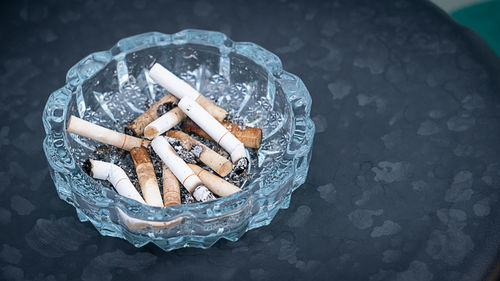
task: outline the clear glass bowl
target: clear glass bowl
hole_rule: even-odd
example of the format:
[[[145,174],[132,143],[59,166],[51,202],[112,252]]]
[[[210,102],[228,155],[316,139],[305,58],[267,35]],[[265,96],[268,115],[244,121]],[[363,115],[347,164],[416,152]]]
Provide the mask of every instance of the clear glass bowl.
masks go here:
[[[43,145],[45,154],[50,165],[50,172],[60,198],[74,206],[81,221],[90,221],[102,235],[124,238],[138,247],[151,242],[166,250],[188,247],[208,248],[221,238],[235,241],[247,231],[270,223],[279,209],[288,208],[292,192],[305,181],[309,165],[315,128],[310,118],[311,98],[305,86],[298,77],[283,70],[279,57],[255,44],[246,42],[233,42],[222,33],[198,30],[185,30],[171,35],[153,32],[122,39],[110,50],[91,54],[80,61],[68,71],[65,85],[50,95],[44,110],[43,119],[46,135]],[[236,121],[263,129],[263,141],[260,150],[252,152],[251,179],[245,183],[241,192],[210,202],[171,206],[162,208],[147,206],[119,195],[105,183],[92,179],[82,170],[81,165],[99,144],[94,141],[65,132],[65,127],[69,116],[74,115],[116,130],[123,131],[124,126],[147,108],[147,103],[158,99],[165,93],[147,77],[147,70],[156,60],[185,79],[204,94],[229,111]]]

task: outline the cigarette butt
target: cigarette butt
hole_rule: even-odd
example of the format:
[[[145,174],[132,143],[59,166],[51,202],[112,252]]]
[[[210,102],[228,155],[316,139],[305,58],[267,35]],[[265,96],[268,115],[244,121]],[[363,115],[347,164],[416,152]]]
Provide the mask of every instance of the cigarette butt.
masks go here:
[[[244,126],[226,121],[220,123],[238,139],[243,143],[245,147],[259,149],[262,141],[262,129],[258,128],[248,127],[250,126]],[[190,119],[186,119],[181,126],[182,129],[188,132],[213,141],[213,139],[194,122]]]
[[[179,99],[181,99],[186,96],[191,98],[197,102],[211,114],[216,119],[220,121],[224,120],[228,114],[225,110],[216,105],[211,101],[205,97],[190,85],[158,63],[156,63],[149,71],[150,77],[157,83],[166,89],[175,96]]]
[[[213,170],[218,174],[222,176],[228,175],[231,171],[233,167],[232,162],[198,141],[194,139],[185,133],[181,131],[175,130],[171,130],[166,133],[166,136],[177,139],[184,143],[187,150],[191,150],[192,145],[197,145],[202,147],[201,153],[199,153],[198,157],[200,160],[202,162]]]
[[[182,110],[178,107],[174,107],[174,108],[163,115],[146,126],[144,130],[144,136],[149,139],[153,139],[155,137],[169,130],[181,122],[186,116]]]
[[[188,165],[202,181],[204,185],[208,187],[212,192],[221,197],[230,195],[239,191],[241,189],[230,183],[214,174],[213,174],[206,170],[196,165],[192,164],[188,164]]]
[[[161,195],[153,165],[149,153],[147,149],[143,147],[135,147],[130,152],[135,168],[138,178],[142,193],[146,203],[151,206],[162,207],[164,206]]]
[[[129,151],[136,147],[140,147],[142,146],[146,147],[149,145],[150,141],[128,135],[111,130],[95,124],[89,122],[79,118],[72,115],[69,119],[67,123],[66,129],[68,132],[76,134],[85,137]]]
[[[182,109],[184,113],[188,116],[213,139],[230,154],[233,164],[238,162],[242,159],[246,159],[245,162],[249,162],[246,156],[246,150],[242,142],[240,141],[231,133],[218,121],[196,102],[192,99],[186,96],[180,100],[178,107]]]
[[[176,205],[181,204],[180,183],[172,172],[167,166],[167,165],[163,163],[162,168],[163,168],[162,172],[163,174],[162,179],[163,177],[163,190],[164,206]]]
[[[212,200],[215,198],[202,183],[200,179],[195,174],[183,160],[178,156],[173,148],[163,136],[156,136],[151,143],[152,148],[182,184],[193,196],[197,200],[201,202]]]
[[[166,106],[164,105],[173,106],[179,102],[177,98],[171,94],[167,94],[159,100],[154,104],[147,110],[133,121],[126,128],[126,133],[134,136],[138,137],[142,135],[146,126],[155,120],[160,116],[158,110],[161,107]]]
[[[118,194],[129,198],[137,201],[141,203],[146,204],[146,203],[134,186],[122,168],[114,164],[97,160],[88,159],[84,164],[83,168],[91,177],[102,180],[106,180],[110,182],[114,187]]]

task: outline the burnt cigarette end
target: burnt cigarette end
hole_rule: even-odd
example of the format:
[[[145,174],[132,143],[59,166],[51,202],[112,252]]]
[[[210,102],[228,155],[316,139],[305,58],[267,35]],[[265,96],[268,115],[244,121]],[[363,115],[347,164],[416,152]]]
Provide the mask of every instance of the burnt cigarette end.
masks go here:
[[[92,170],[92,162],[91,164],[90,159],[88,159],[83,163],[82,167],[83,171],[89,175],[91,177],[93,177]]]
[[[131,136],[138,137],[138,136],[135,131],[135,130],[130,127],[132,126],[127,126],[126,128],[125,126],[124,133]]]
[[[177,103],[170,102],[166,102],[158,106],[157,111],[158,116],[162,116],[163,115],[174,108],[176,105],[177,107]]]
[[[196,145],[192,145],[190,152],[192,153],[199,159],[204,150],[203,146],[195,144]]]
[[[236,163],[236,165],[234,165],[234,172],[239,175],[240,174],[241,174],[248,168],[249,162],[247,158],[245,156],[244,158],[240,158]]]
[[[208,188],[204,185],[198,185],[194,190],[192,194],[196,201],[197,200],[199,202],[205,202],[209,201],[214,200],[216,199],[212,192],[210,192]]]

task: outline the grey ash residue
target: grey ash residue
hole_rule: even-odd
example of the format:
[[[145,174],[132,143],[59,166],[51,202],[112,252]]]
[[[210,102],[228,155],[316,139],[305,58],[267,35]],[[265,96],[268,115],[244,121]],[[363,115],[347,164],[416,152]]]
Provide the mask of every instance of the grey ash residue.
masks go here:
[[[145,103],[145,108],[149,108],[153,106],[152,105],[156,102],[155,101],[149,98],[148,99],[147,98],[145,102],[144,105]]]
[[[159,106],[158,105],[157,112],[158,116],[162,116],[163,115],[174,108],[176,105],[177,107],[177,103],[173,103],[169,102],[168,103],[164,103]]]
[[[191,148],[190,152],[192,153],[199,159],[200,156],[203,151],[203,147],[199,145],[193,145]]]
[[[239,187],[241,187],[245,182],[247,180],[252,177],[252,174],[247,172],[245,169],[245,171],[237,170],[235,166],[231,172],[230,173],[230,174],[223,178],[227,181],[230,182]]]
[[[93,177],[92,170],[92,165],[89,159],[85,160],[85,161],[82,166],[83,171],[89,175],[91,177]]]
[[[181,202],[182,204],[186,204],[195,203],[196,201],[193,196],[189,193],[185,187],[181,185],[180,192],[181,190]]]
[[[252,173],[248,173],[248,165],[249,167],[248,159],[244,158],[242,158],[235,164],[234,165],[232,171],[223,179],[225,180],[232,183],[237,186],[240,187],[250,178],[252,177]]]
[[[247,170],[249,165],[249,162],[247,158],[242,158],[238,160],[234,166],[233,171],[233,172],[237,174],[241,174]]]
[[[194,164],[195,164],[199,161],[197,161],[198,157],[193,153],[193,149],[190,151],[186,150],[186,149],[182,143],[182,142],[174,138],[166,137],[166,138],[169,143],[174,149],[179,156],[180,157],[187,163]]]
[[[158,183],[160,186],[161,188],[162,182],[162,167],[163,163],[159,156],[158,156],[152,148],[153,147],[149,146],[148,149],[153,166],[156,174]]]
[[[137,137],[137,135],[131,128],[127,127],[124,128],[124,133],[128,135]]]
[[[90,154],[91,159],[109,162],[116,164],[120,163],[127,155],[127,151],[118,148],[113,146],[107,145],[101,145],[94,150],[91,155]]]

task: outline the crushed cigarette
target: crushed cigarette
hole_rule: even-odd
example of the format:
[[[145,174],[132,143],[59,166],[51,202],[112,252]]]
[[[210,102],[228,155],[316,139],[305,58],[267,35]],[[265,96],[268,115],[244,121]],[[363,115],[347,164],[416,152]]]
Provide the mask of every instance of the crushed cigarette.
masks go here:
[[[240,191],[240,188],[230,183],[214,174],[213,174],[206,170],[196,165],[192,164],[188,164],[188,165],[208,188],[215,194],[222,197],[227,196]]]
[[[189,167],[176,153],[172,147],[163,136],[156,136],[150,144],[156,153],[162,160],[187,190],[193,195],[195,199],[201,202],[209,201],[215,199],[212,193],[203,185],[201,181]]]
[[[163,190],[164,206],[176,205],[181,204],[181,197],[180,184],[176,177],[166,165],[167,164],[163,164],[163,170],[162,174],[163,180]]]
[[[262,141],[262,129],[247,126],[243,126],[226,121],[220,123],[238,139],[243,143],[245,147],[259,149]],[[190,119],[186,119],[181,125],[181,129],[207,139],[214,140],[194,122]]]
[[[178,103],[178,99],[174,96],[170,94],[167,94],[155,103],[147,110],[128,125],[125,129],[126,134],[138,137],[142,136],[145,127],[152,122],[170,110]]]
[[[220,121],[224,120],[228,115],[227,111],[216,105],[211,101],[205,97],[185,81],[178,77],[174,74],[158,63],[156,63],[149,71],[149,75],[156,83],[160,85],[166,89],[179,99],[181,99],[186,96],[191,98],[197,102],[216,119]]]
[[[141,189],[145,202],[149,205],[159,207],[163,207],[164,205],[158,184],[152,161],[149,154],[147,149],[143,147],[136,147],[129,152],[131,156],[134,164],[137,175]]]
[[[242,142],[240,141],[221,124],[197,103],[192,99],[188,97],[183,97],[180,101],[178,105],[184,112],[187,115],[201,128],[221,146],[230,154],[232,162],[236,164],[237,163],[246,167],[249,162],[248,162],[246,150]]]
[[[96,160],[88,159],[83,166],[83,170],[92,177],[97,179],[109,181],[114,187],[117,192],[121,195],[137,201],[141,203],[146,204],[146,203],[134,186],[122,168],[114,164],[106,162]]]
[[[69,119],[67,123],[66,129],[68,132],[76,134],[85,137],[129,151],[134,148],[143,146],[147,147],[149,145],[149,141],[114,131],[95,124],[89,122],[72,115]]]
[[[218,174],[224,177],[230,173],[233,167],[232,162],[220,155],[208,147],[181,131],[175,130],[171,130],[166,133],[166,136],[179,140],[183,143],[185,148],[189,151],[195,150],[199,148],[202,151],[196,151],[194,152],[200,160],[202,162],[213,170]]]

